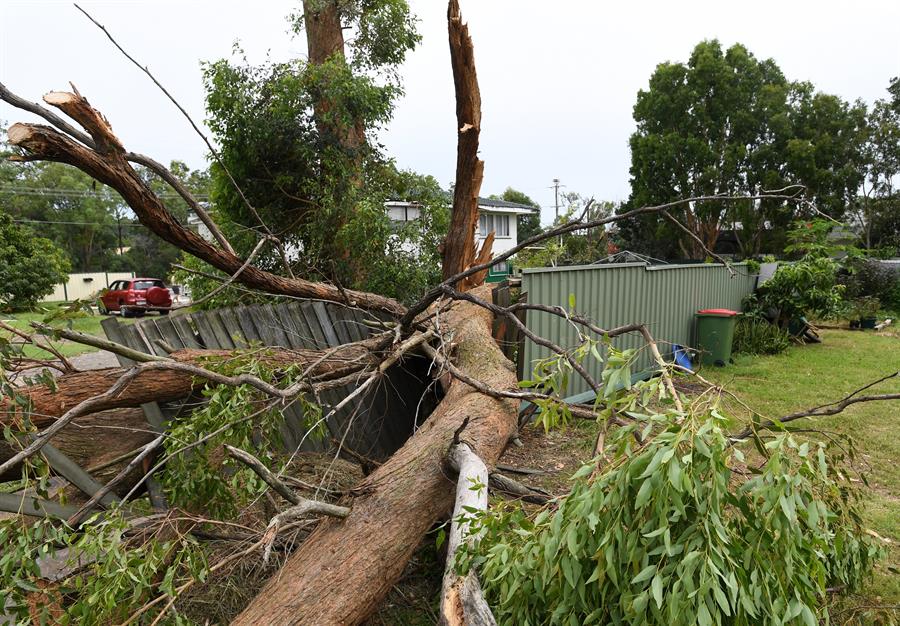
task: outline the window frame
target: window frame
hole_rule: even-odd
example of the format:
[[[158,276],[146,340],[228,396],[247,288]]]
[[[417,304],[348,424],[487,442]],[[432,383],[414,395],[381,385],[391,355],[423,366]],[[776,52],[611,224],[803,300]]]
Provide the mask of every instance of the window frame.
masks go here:
[[[507,239],[512,237],[510,225],[510,215],[503,213],[491,213],[483,212],[479,214],[479,225],[478,235],[482,238],[486,238],[488,233],[495,232],[495,238],[500,239],[500,238]],[[499,227],[500,223],[504,225],[505,234],[501,234]]]

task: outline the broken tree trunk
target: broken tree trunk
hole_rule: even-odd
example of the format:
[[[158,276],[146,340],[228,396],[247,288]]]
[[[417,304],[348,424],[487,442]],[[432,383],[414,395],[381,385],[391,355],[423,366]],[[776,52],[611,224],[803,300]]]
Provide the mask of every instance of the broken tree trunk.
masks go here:
[[[344,520],[325,520],[238,617],[234,624],[358,624],[376,609],[402,573],[408,561],[431,526],[453,508],[455,485],[443,472],[442,461],[453,435],[467,416],[466,440],[476,454],[490,464],[497,460],[516,427],[516,402],[485,396],[464,383],[454,380],[437,409],[404,446],[353,490],[350,515]],[[453,331],[458,350],[458,368],[496,389],[512,388],[517,383],[513,369],[491,337],[492,316],[488,311],[471,303],[457,302],[441,322]],[[481,287],[481,296],[488,297],[488,287]]]
[[[153,434],[146,428],[144,414],[138,407],[100,412],[78,418],[76,425],[64,429],[53,438],[53,445],[80,467],[84,468],[101,483],[113,477],[129,460],[128,453],[140,448],[153,439]],[[21,448],[0,440],[0,464],[13,457]],[[117,486],[116,494],[123,495],[132,487],[137,478],[137,473]],[[0,475],[0,481],[17,479],[21,477],[19,465]]]
[[[448,465],[458,473],[456,497],[448,540],[447,558],[443,580],[440,607],[440,625],[445,626],[495,626],[496,622],[482,592],[476,572],[470,569],[463,577],[455,572],[456,552],[462,544],[472,542],[475,538],[469,535],[471,523],[461,518],[471,518],[474,510],[487,511],[489,474],[486,465],[464,441],[453,444],[448,454]]]
[[[476,229],[478,225],[478,198],[483,177],[484,163],[478,157],[481,116],[481,103],[474,59],[474,50],[467,25],[463,24],[457,0],[450,0],[448,8],[448,26],[452,68],[455,88],[458,141],[456,173],[451,221],[443,250],[442,279],[446,280],[472,266],[476,258],[475,243]],[[478,283],[472,277],[465,284],[459,286],[461,290]],[[486,241],[486,247],[490,256],[490,247]]]
[[[66,374],[57,379],[54,386],[40,385],[21,388],[20,394],[29,398],[31,404],[30,419],[38,428],[46,426],[82,401],[98,396],[109,389],[127,370],[123,368],[110,368]],[[381,339],[373,338],[356,343],[343,345],[326,351],[269,348],[264,351],[253,351],[252,357],[275,367],[298,364],[314,365],[308,376],[322,380],[334,380],[379,363],[372,350]],[[205,381],[190,372],[175,370],[156,369],[141,373],[117,395],[96,406],[92,412],[125,407],[136,407],[148,402],[164,402],[188,397],[192,391],[204,387]],[[241,351],[211,350],[181,350],[170,355],[174,361],[202,366],[211,359],[240,357]],[[8,399],[0,401],[0,425],[12,424],[22,413],[22,407]]]
[[[80,124],[95,142],[93,150],[48,125],[14,123],[7,131],[8,142],[23,149],[27,155],[13,159],[54,161],[70,164],[117,191],[136,214],[141,224],[169,243],[217,268],[249,287],[268,293],[341,302],[367,309],[382,310],[399,317],[406,309],[394,299],[365,292],[343,289],[330,285],[294,278],[281,277],[253,266],[244,267],[244,260],[232,252],[218,248],[181,224],[167,209],[162,201],[141,178],[128,162],[124,148],[104,116],[90,105],[79,93],[52,92],[43,97],[46,103],[58,108]]]

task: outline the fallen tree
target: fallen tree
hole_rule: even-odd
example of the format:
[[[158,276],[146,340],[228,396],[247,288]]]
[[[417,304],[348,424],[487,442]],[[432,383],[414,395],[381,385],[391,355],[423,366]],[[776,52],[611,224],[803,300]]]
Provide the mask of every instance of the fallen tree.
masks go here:
[[[460,381],[453,381],[443,401],[412,438],[394,455],[353,490],[351,515],[343,521],[328,520],[322,523],[234,623],[238,624],[357,624],[367,617],[387,594],[430,526],[452,510],[455,487],[442,470],[442,462],[454,433],[466,418],[470,419],[464,438],[486,463],[494,463],[516,429],[516,402],[487,397]],[[497,389],[513,388],[517,382],[509,363],[491,338],[492,316],[484,309],[468,303],[456,303],[442,322],[454,331],[453,340],[457,347],[457,364],[462,370]]]
[[[205,386],[211,373],[207,368],[222,360],[255,359],[273,368],[296,366],[304,368],[310,391],[316,384],[320,389],[346,384],[345,377],[377,365],[381,361],[376,349],[385,342],[383,336],[327,350],[299,350],[272,348],[242,351],[208,350],[182,350],[174,352],[165,358],[146,355],[140,370],[118,394],[94,405],[90,413],[119,408],[136,407],[149,402],[164,402],[182,399]],[[19,395],[29,400],[30,407],[23,407],[10,398],[0,399],[0,424],[12,425],[27,413],[31,425],[42,428],[50,424],[80,403],[101,395],[132,368],[108,368],[63,374],[52,384],[39,384],[22,389]]]
[[[248,386],[274,405],[337,383],[358,382],[357,393],[371,387],[407,350],[420,349],[430,356],[446,393],[437,408],[400,450],[348,492],[343,490],[336,509],[291,494],[284,485],[286,478],[232,448],[228,453],[246,463],[287,502],[304,504],[302,513],[330,511],[292,556],[237,618],[236,623],[274,623],[359,624],[380,605],[432,524],[450,515],[459,484],[442,464],[462,425],[461,443],[490,468],[516,431],[518,403],[529,400],[581,417],[598,418],[605,406],[566,406],[556,392],[517,389],[513,370],[491,338],[492,317],[500,314],[536,342],[549,348],[594,390],[600,389],[572,352],[531,332],[514,314],[517,306],[504,308],[491,304],[487,288],[476,287],[492,263],[506,260],[524,247],[573,231],[595,228],[644,213],[662,212],[712,198],[690,198],[653,207],[641,207],[617,216],[589,219],[582,215],[492,258],[489,240],[477,254],[473,242],[483,164],[477,156],[481,116],[472,45],[455,0],[449,1],[448,20],[457,102],[457,175],[450,236],[443,248],[443,281],[409,309],[383,296],[275,274],[252,265],[252,256],[242,260],[216,229],[217,246],[183,227],[129,164],[144,162],[125,150],[106,119],[78,93],[50,92],[44,100],[83,126],[86,135],[44,107],[28,103],[0,86],[0,98],[42,117],[53,125],[15,124],[9,131],[9,141],[23,150],[18,160],[52,160],[74,165],[119,192],[145,226],[162,238],[229,275],[228,280],[265,293],[327,300],[389,313],[400,321],[371,345],[348,345],[329,352],[266,351],[248,355],[277,367],[305,367],[308,371],[296,381],[280,386],[249,375],[229,376],[215,372],[208,359],[234,358],[236,353],[186,352],[151,358],[133,367],[62,375],[55,392],[48,386],[21,390],[33,406],[32,421],[40,428],[26,448],[0,465],[0,469],[37,453],[46,442],[63,434],[68,424],[101,410],[184,396],[204,386],[231,389]],[[129,623],[154,609],[160,619],[195,579],[193,570],[178,571],[188,579],[177,587],[161,587],[162,569],[174,557],[168,554],[156,561],[155,578],[137,595],[143,604],[128,618]],[[572,312],[550,308],[546,311],[567,318],[584,338],[640,332],[663,371],[662,388],[682,410],[652,337],[640,323],[606,330]],[[295,521],[290,509],[278,512],[279,502],[270,496],[271,522],[259,529],[259,540],[208,568],[208,573],[272,545],[272,533],[281,533]],[[447,623],[468,623],[456,597],[447,593]],[[605,426],[627,424],[626,418],[610,409],[595,448],[602,456]],[[336,21],[326,6],[325,15],[306,15],[310,19],[327,18],[329,35],[321,40],[337,42]],[[5,422],[9,424],[19,417],[20,407],[6,403]],[[265,227],[257,246],[279,243]],[[450,590],[459,589],[453,571],[446,571]],[[111,603],[111,615],[134,610]],[[767,198],[792,199],[790,194],[765,194]],[[231,521],[207,520],[201,523],[235,525]],[[184,448],[204,442],[205,432]],[[345,139],[352,140],[355,129],[346,129]]]

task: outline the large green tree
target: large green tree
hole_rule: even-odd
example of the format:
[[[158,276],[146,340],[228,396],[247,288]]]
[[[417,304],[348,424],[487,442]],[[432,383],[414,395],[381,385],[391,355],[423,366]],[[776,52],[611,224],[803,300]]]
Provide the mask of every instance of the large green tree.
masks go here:
[[[25,310],[33,308],[41,298],[51,293],[55,285],[65,281],[69,270],[69,264],[65,254],[47,238],[37,236],[30,228],[15,223],[12,217],[0,211],[0,309]]]
[[[698,43],[687,63],[662,62],[650,78],[649,89],[639,91],[634,111],[637,129],[630,139],[632,196],[625,208],[700,196],[755,195],[796,183],[808,186],[807,197],[822,211],[840,218],[862,180],[860,169],[865,122],[865,107],[860,103],[850,105],[836,97],[815,92],[809,83],[789,83],[773,59],[759,60],[740,43],[725,50],[717,40]],[[714,200],[692,203],[676,213],[691,235],[659,216],[643,217],[621,227],[627,247],[656,256],[678,256],[702,260],[713,249],[723,228],[732,228],[744,255],[758,254],[764,247],[779,248],[783,242],[765,239],[773,233],[781,233],[796,216],[794,206],[780,200],[768,199],[737,203]]]
[[[366,287],[375,265],[386,261],[385,250],[392,232],[383,204],[404,181],[378,145],[376,133],[392,116],[394,103],[401,91],[396,69],[420,38],[405,0],[306,0],[301,13],[292,17],[292,29],[307,36],[308,58],[253,66],[242,60],[221,60],[205,66],[208,122],[221,148],[222,161],[244,191],[250,207],[236,190],[224,168],[215,163],[212,169],[212,199],[219,216],[237,225],[232,236],[239,252],[248,252],[262,232],[270,230],[282,240],[295,273],[319,279],[323,277],[348,287]],[[281,262],[282,253],[273,247],[260,256],[259,264],[273,268]]]
[[[868,137],[864,153],[864,178],[860,192],[853,204],[852,215],[861,231],[863,242],[866,248],[893,247],[900,245],[900,229],[897,216],[900,212],[900,200],[895,184],[900,172],[900,107],[885,99],[877,100],[869,113],[867,127]]]

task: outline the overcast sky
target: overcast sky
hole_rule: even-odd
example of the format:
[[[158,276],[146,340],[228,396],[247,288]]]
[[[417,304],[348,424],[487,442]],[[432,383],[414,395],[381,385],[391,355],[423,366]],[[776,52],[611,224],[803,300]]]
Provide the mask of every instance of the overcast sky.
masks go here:
[[[900,3],[896,0],[843,2],[769,1],[612,2],[504,0],[460,0],[473,37],[483,105],[481,156],[486,163],[483,195],[499,193],[509,185],[522,190],[544,206],[544,222],[552,218],[552,178],[560,178],[566,189],[606,200],[624,200],[628,194],[628,136],[633,130],[632,109],[638,89],[645,87],[656,64],[666,60],[686,61],[693,46],[702,39],[718,38],[726,45],[742,42],[759,58],[773,57],[789,79],[811,80],[822,91],[869,102],[884,96],[889,77],[900,75]],[[0,0],[0,80],[17,94],[36,100],[46,91],[66,89],[70,80],[108,117],[127,147],[165,161],[178,158],[197,168],[204,165],[206,149],[182,117],[147,78],[121,56],[98,30],[68,2]],[[204,115],[200,62],[227,56],[238,39],[252,62],[303,56],[306,41],[291,38],[285,18],[299,3],[284,1],[85,1],[81,4],[162,81],[199,122]],[[455,165],[455,114],[445,19],[446,3],[433,0],[411,0],[424,41],[401,69],[406,92],[381,140],[400,167],[434,175],[446,187],[452,182]],[[30,117],[0,103],[0,121],[28,121]]]

